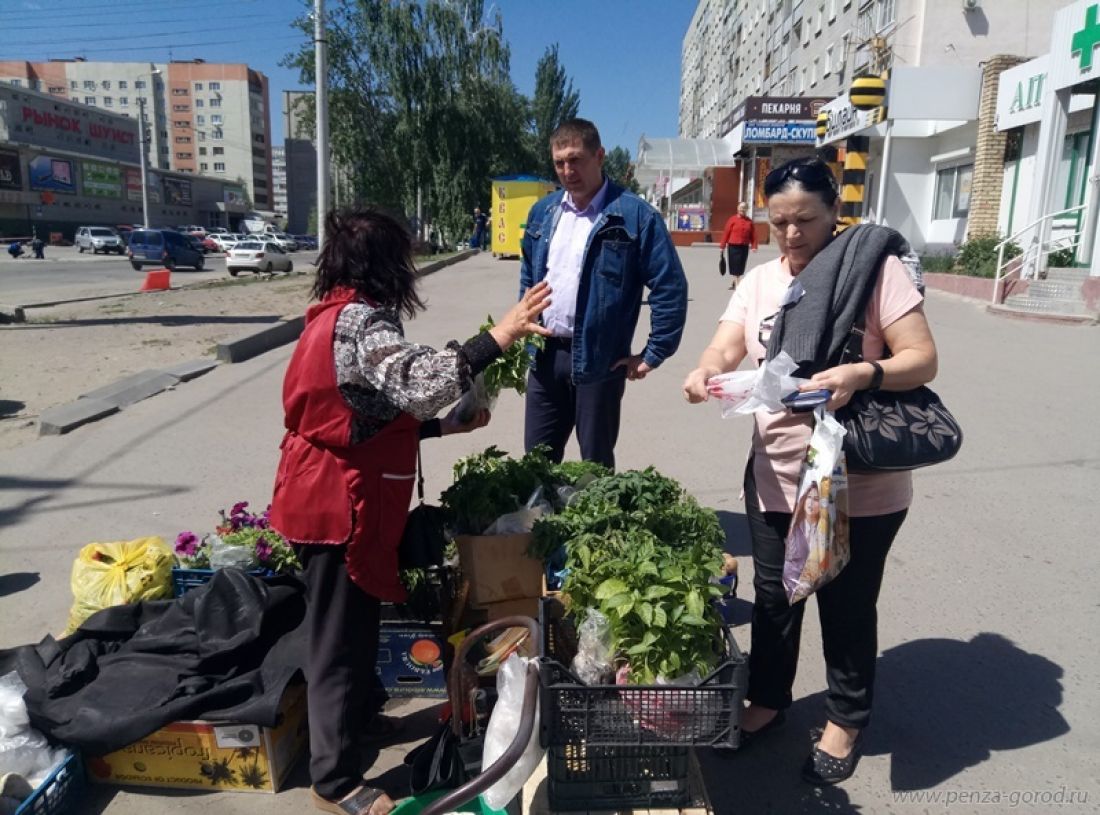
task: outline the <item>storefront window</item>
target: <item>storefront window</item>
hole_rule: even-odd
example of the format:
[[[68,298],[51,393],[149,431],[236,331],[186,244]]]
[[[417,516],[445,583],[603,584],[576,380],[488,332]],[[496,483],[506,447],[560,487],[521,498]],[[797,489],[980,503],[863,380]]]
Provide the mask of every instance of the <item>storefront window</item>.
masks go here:
[[[1063,152],[1055,181],[1056,200],[1062,200],[1064,209],[1072,208],[1084,203],[1087,179],[1089,138],[1088,131],[1065,136]]]
[[[973,175],[973,164],[942,169],[937,172],[933,219],[940,220],[967,217],[969,212]]]

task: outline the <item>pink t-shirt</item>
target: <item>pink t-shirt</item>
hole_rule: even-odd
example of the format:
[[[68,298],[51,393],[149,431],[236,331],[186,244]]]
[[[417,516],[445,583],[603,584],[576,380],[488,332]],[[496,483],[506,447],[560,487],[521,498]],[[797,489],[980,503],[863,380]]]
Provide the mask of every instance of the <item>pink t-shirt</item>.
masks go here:
[[[756,413],[752,451],[754,455],[754,475],[761,508],[766,511],[793,512],[801,464],[809,443],[813,425],[813,414],[782,412]],[[721,320],[744,326],[747,354],[757,367],[766,356],[766,346],[783,298],[792,280],[785,256],[751,269],[735,291]],[[891,256],[885,261],[866,312],[863,357],[868,360],[881,360],[885,347],[883,330],[921,304],[922,299],[899,258]],[[912,484],[910,472],[849,473],[849,515],[859,517],[888,514],[907,508],[912,500]]]

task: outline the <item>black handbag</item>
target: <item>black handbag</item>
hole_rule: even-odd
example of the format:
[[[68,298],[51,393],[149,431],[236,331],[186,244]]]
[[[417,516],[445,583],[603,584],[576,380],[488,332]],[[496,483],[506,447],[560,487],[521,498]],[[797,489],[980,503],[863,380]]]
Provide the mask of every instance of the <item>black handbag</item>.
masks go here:
[[[724,253],[720,255],[719,266],[719,271],[721,276],[724,276],[727,272],[727,262]]]
[[[424,481],[418,446],[417,461],[417,483],[418,505],[409,512],[404,531],[398,550],[399,569],[424,569],[442,565],[444,558],[444,550],[447,542],[445,533],[446,513],[442,508],[424,503]]]
[[[865,390],[856,392],[845,406],[836,411],[836,418],[846,429],[843,444],[848,470],[854,472],[905,471],[941,463],[954,457],[961,446],[963,436],[961,427],[936,393],[925,385],[908,391]],[[862,348],[866,304],[863,305],[841,355],[841,364],[863,361]]]

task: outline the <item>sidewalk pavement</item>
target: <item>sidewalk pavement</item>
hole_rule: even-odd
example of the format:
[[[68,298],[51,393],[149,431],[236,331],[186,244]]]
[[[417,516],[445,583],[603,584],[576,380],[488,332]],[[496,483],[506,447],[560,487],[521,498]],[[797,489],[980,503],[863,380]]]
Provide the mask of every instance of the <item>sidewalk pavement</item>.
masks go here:
[[[797,773],[809,747],[807,730],[821,724],[824,687],[819,628],[812,607],[806,619],[794,705],[784,730],[727,759],[700,752],[708,793],[717,813],[843,811],[914,813],[1004,811],[1051,812],[1058,793],[1087,793],[1089,803],[1066,811],[1094,811],[1100,796],[1100,606],[1096,603],[1100,556],[1090,512],[1100,485],[1100,435],[1095,427],[1100,384],[1094,361],[1100,354],[1100,333],[1093,328],[1000,320],[984,312],[984,304],[932,291],[926,307],[942,356],[935,387],[961,422],[967,437],[957,460],[915,473],[915,504],[891,554],[879,607],[880,658],[875,715],[857,775],[839,788],[819,791],[802,784]],[[68,576],[74,554],[83,543],[212,526],[218,509],[239,500],[268,502],[281,432],[280,385],[290,348],[226,367],[65,437],[44,438],[0,456],[0,648],[28,642],[63,628],[70,600]],[[680,353],[644,381],[628,385],[618,455],[622,469],[655,465],[718,511],[743,569],[738,640],[747,647],[751,565],[739,483],[751,430],[747,418],[721,419],[716,405],[686,406],[678,388],[708,340],[730,292],[718,273],[712,248],[681,249],[692,287],[689,319]],[[487,313],[500,315],[514,299],[518,264],[481,255],[423,280],[429,311],[406,327],[411,339],[435,345],[469,336]],[[162,793],[97,788],[85,811],[92,813],[285,813],[310,811],[304,763],[297,767],[289,789],[277,795]],[[522,399],[504,394],[489,427],[477,433],[432,441],[423,450],[429,498],[448,486],[453,461],[492,443],[517,454],[522,447]],[[390,773],[402,750],[389,750],[373,772]]]

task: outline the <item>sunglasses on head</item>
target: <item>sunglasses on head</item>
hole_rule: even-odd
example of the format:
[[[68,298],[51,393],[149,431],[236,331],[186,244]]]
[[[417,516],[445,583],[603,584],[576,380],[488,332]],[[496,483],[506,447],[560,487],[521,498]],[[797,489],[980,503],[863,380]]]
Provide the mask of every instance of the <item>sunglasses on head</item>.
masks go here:
[[[770,196],[780,191],[789,179],[795,180],[809,189],[820,189],[826,186],[835,189],[835,179],[829,167],[820,161],[803,162],[790,162],[773,170],[765,177],[764,188],[765,195]]]

